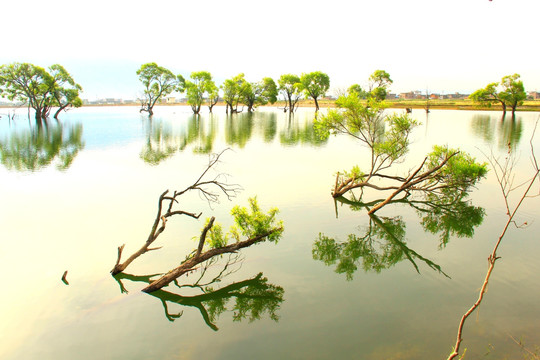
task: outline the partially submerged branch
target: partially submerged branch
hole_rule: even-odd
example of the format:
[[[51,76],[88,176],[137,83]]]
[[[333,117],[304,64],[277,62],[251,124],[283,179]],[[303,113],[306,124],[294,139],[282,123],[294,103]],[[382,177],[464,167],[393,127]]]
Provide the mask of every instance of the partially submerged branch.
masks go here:
[[[201,213],[195,213],[182,210],[175,210],[174,205],[179,203],[179,197],[190,191],[196,191],[209,202],[217,202],[220,194],[223,194],[229,199],[235,196],[240,189],[239,185],[232,185],[221,181],[222,174],[218,175],[212,179],[206,180],[209,171],[218,163],[221,156],[225,150],[220,153],[212,156],[206,168],[194,183],[181,191],[175,191],[171,196],[168,189],[160,195],[158,202],[158,210],[148,238],[141,248],[130,256],[127,260],[121,262],[122,253],[125,245],[118,247],[118,255],[116,263],[111,272],[113,276],[125,270],[127,266],[140,256],[150,251],[160,249],[158,248],[150,248],[150,246],[166,228],[167,220],[171,217],[179,215],[184,215],[196,219],[200,217]]]

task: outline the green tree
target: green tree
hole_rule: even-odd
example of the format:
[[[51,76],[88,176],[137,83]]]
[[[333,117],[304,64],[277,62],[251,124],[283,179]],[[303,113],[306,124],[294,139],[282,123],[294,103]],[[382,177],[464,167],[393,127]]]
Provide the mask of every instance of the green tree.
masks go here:
[[[408,150],[410,133],[419,124],[407,114],[384,114],[385,103],[370,98],[365,106],[355,93],[345,96],[341,96],[336,102],[338,109],[329,111],[327,115],[315,119],[315,126],[321,137],[326,137],[332,134],[345,134],[358,140],[371,151],[370,164],[367,172],[362,172],[357,165],[352,170],[337,174],[333,195],[337,198],[354,189],[372,188],[378,190],[388,190],[392,192],[388,198],[372,208],[368,213],[373,213],[400,194],[407,196],[412,192],[433,192],[442,193],[454,191],[465,192],[487,173],[487,164],[479,164],[470,156],[457,150],[435,145],[433,152],[427,155],[418,168],[405,176],[400,176],[385,173],[394,163],[402,161]],[[376,179],[385,181],[384,185],[375,184]]]
[[[304,92],[306,97],[310,97],[314,100],[317,112],[319,109],[318,98],[325,96],[330,86],[330,79],[328,75],[319,71],[315,71],[307,74],[302,74],[300,78],[301,87]]]
[[[210,73],[205,71],[198,72],[192,72],[190,76],[193,81],[187,80],[185,83],[185,90],[187,94],[187,98],[188,104],[190,104],[194,114],[199,114],[201,106],[203,103],[205,98],[205,94],[208,95],[216,87],[214,82]]]
[[[503,77],[501,81],[501,87],[502,89],[499,95],[501,97],[508,107],[510,107],[512,111],[512,115],[514,117],[517,106],[522,105],[527,96],[524,87],[523,83],[520,79],[520,74],[514,74]]]
[[[277,101],[277,96],[278,92],[276,84],[272,78],[266,77],[259,82],[255,83],[245,83],[241,90],[242,92],[241,98],[241,102],[247,106],[248,112],[252,112],[256,106],[260,106],[265,105],[269,103],[272,104]]]
[[[368,96],[377,100],[381,101],[385,99],[387,95],[387,90],[389,86],[393,83],[392,79],[390,77],[389,73],[383,70],[376,70],[369,78],[369,89]]]
[[[278,80],[279,90],[281,92],[288,104],[288,108],[287,108],[290,113],[294,112],[297,103],[300,98],[302,86],[300,82],[300,78],[296,75],[292,74],[282,74]]]
[[[484,88],[474,91],[469,97],[473,102],[491,107],[492,103],[499,103],[502,107],[503,112],[506,113],[506,105],[505,101],[501,98],[497,89],[500,83],[490,83]]]
[[[485,88],[477,90],[468,97],[475,102],[484,105],[490,106],[494,103],[500,103],[502,107],[503,113],[505,113],[508,106],[512,109],[512,116],[515,116],[516,107],[523,104],[523,102],[526,98],[526,94],[523,83],[520,79],[520,74],[514,74],[503,77],[500,83],[490,83]]]
[[[218,103],[219,99],[219,87],[213,82],[211,83],[210,83],[207,90],[208,96],[208,104],[209,112],[212,113],[213,107]]]
[[[26,104],[35,111],[35,120],[37,125],[41,126],[46,119],[50,110],[51,90],[54,80],[52,76],[43,68],[27,63],[14,63],[7,65],[0,66],[0,95],[12,101],[19,101]]]
[[[144,86],[143,98],[141,100],[141,107],[140,112],[148,112],[149,116],[153,116],[153,108],[159,99],[175,91],[184,92],[185,80],[181,75],[175,76],[171,71],[154,63],[147,63],[142,65],[136,73]]]
[[[223,92],[223,99],[226,104],[226,113],[228,114],[230,110],[231,114],[238,112],[238,105],[240,102],[242,96],[242,92],[245,87],[247,83],[242,72],[234,77],[230,79],[225,80],[222,86]]]
[[[60,112],[64,111],[69,107],[78,107],[82,106],[82,101],[79,96],[80,91],[82,91],[82,87],[74,81],[74,80],[64,67],[58,64],[55,64],[50,67],[51,74],[53,78],[53,86],[51,90],[51,94],[54,100],[53,103],[58,108],[54,115],[54,119],[58,119]]]
[[[22,102],[34,110],[36,123],[39,126],[46,122],[52,108],[59,107],[54,116],[57,120],[60,112],[70,106],[78,107],[82,105],[82,101],[79,97],[79,93],[82,89],[80,85],[76,84],[72,77],[61,65],[55,64],[49,67],[49,72],[44,68],[27,63],[13,63],[8,65],[2,65],[0,68],[0,96],[4,96],[13,101],[13,100]]]
[[[362,87],[358,84],[352,84],[348,89],[348,93],[354,93],[361,99],[366,99],[368,94],[368,92],[362,89]]]

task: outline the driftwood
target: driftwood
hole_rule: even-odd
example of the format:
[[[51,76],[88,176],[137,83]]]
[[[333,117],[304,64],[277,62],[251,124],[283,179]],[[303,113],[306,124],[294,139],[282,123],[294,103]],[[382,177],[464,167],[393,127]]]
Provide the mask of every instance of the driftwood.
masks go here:
[[[152,244],[166,228],[167,220],[171,217],[178,215],[184,215],[196,219],[200,217],[201,213],[196,213],[173,209],[174,205],[178,203],[178,198],[182,195],[192,190],[198,191],[208,202],[217,202],[221,192],[226,195],[228,199],[233,198],[240,189],[239,185],[232,185],[220,181],[222,174],[218,175],[211,180],[205,180],[205,176],[208,174],[209,170],[219,162],[219,159],[225,150],[220,153],[212,156],[206,168],[196,181],[191,185],[181,191],[176,191],[171,195],[169,195],[169,190],[164,191],[159,197],[158,206],[158,210],[150,233],[146,241],[140,249],[134,253],[125,261],[121,263],[121,259],[125,244],[118,247],[118,254],[116,263],[111,272],[113,276],[125,270],[127,266],[140,256],[150,251],[156,250],[162,247],[150,247]],[[216,188],[219,191],[215,192]]]

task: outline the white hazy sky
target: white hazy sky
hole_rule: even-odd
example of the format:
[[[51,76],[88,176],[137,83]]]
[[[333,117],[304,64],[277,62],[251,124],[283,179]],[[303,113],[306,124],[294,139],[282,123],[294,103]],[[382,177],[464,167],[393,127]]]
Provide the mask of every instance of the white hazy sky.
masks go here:
[[[281,74],[323,71],[330,76],[333,92],[358,82],[363,85],[374,70],[385,69],[394,81],[391,91],[469,92],[514,73],[520,73],[527,90],[540,90],[540,19],[540,0],[326,0],[278,0],[272,1],[224,0],[173,0],[104,0],[84,1],[62,0],[7,0],[1,6],[0,64],[15,62],[29,62],[45,67],[55,63],[63,65],[84,88],[83,98],[114,97],[134,98],[141,90],[135,71],[145,62],[155,62],[187,77],[192,71],[209,70],[218,83],[241,72],[252,82],[267,76],[277,79]]]

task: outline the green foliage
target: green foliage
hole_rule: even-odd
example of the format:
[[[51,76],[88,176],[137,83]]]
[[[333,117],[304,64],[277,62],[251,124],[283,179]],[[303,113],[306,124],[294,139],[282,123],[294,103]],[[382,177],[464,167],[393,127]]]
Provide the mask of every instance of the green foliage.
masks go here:
[[[59,112],[70,106],[78,107],[82,105],[82,101],[79,97],[79,92],[83,89],[73,79],[66,69],[59,64],[55,64],[50,67],[48,71],[41,67],[26,63],[12,63],[12,64],[0,66],[0,95],[12,101],[19,101],[34,109],[37,124],[41,125],[42,120],[46,120],[52,107],[60,107],[54,116],[57,118]]]
[[[458,193],[459,196],[477,183],[480,179],[485,177],[488,170],[487,163],[477,163],[474,158],[467,154],[455,149],[450,149],[446,146],[434,146],[433,150],[428,156],[428,160],[425,165],[427,169],[433,169],[446,159],[448,160],[445,166],[440,169],[430,181],[430,186],[435,190],[439,190],[446,194]]]
[[[513,113],[515,111],[516,107],[522,105],[527,96],[519,74],[514,74],[512,75],[504,76],[500,83],[490,83],[485,88],[477,90],[468,97],[475,102],[484,105],[490,106],[494,103],[500,103],[505,111],[507,106],[511,108]]]
[[[8,169],[19,171],[35,171],[46,167],[55,162],[58,170],[64,170],[69,167],[80,150],[84,148],[83,136],[83,126],[79,124],[69,127],[57,122],[57,124],[36,128],[22,132],[14,133],[7,138],[0,140],[0,156],[2,164]]]
[[[192,72],[190,76],[193,81],[185,80],[185,89],[187,96],[187,101],[191,106],[194,114],[199,114],[201,106],[204,102],[205,94],[210,98],[215,96],[214,92],[217,92],[217,87],[214,82],[210,73],[205,71],[201,71],[199,72]]]
[[[259,82],[255,83],[244,83],[240,89],[241,93],[241,97],[240,101],[248,107],[248,111],[251,112],[257,106],[265,105],[269,103],[274,104],[277,100],[277,96],[278,92],[276,84],[272,78],[266,77]]]
[[[183,92],[185,85],[185,79],[180,75],[175,76],[171,71],[154,63],[145,63],[139,68],[136,73],[144,87],[144,98],[142,99],[142,106],[141,111],[145,111],[152,115],[154,106],[161,97],[166,96],[175,91]]]
[[[282,74],[278,80],[278,90],[281,92],[288,103],[289,112],[293,112],[297,102],[299,100],[302,89],[302,85],[298,76],[293,74]]]
[[[210,248],[219,248],[227,245],[228,241],[228,235],[223,233],[223,229],[220,223],[214,223],[212,227],[209,231],[207,237],[207,242]],[[207,219],[205,226],[208,225],[210,219]]]
[[[376,100],[381,101],[385,99],[387,95],[387,89],[393,82],[389,75],[386,71],[382,70],[376,70],[369,78],[369,91],[367,95],[368,98],[372,98]]]
[[[237,112],[237,108],[242,96],[242,93],[246,91],[246,87],[249,86],[244,77],[244,73],[241,73],[230,79],[225,80],[222,85],[223,93],[223,99],[227,105],[227,112],[230,108],[231,112]]]
[[[276,242],[280,239],[283,232],[283,222],[277,220],[276,216],[279,212],[278,208],[273,208],[267,213],[262,212],[255,197],[248,199],[249,205],[249,209],[244,207],[235,206],[231,212],[235,221],[236,227],[231,230],[232,235],[239,241],[241,235],[248,238],[252,238],[265,235],[274,229],[279,229],[268,236],[268,241]]]
[[[366,99],[368,94],[368,92],[362,89],[362,87],[358,84],[352,84],[348,89],[348,93],[355,93],[358,98],[362,99]]]
[[[328,75],[320,71],[310,72],[312,73],[303,74],[300,78],[301,90],[303,90],[306,98],[310,97],[314,99],[317,111],[319,108],[317,100],[319,97],[324,96],[329,89],[330,85],[330,79]]]

